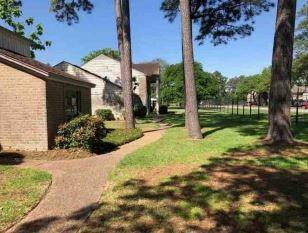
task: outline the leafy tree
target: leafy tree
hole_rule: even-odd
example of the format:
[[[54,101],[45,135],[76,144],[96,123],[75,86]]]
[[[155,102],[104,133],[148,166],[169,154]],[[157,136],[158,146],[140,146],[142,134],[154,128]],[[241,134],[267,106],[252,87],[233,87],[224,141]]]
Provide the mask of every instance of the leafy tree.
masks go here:
[[[51,45],[51,41],[42,41],[41,38],[44,32],[42,24],[35,24],[34,19],[31,17],[26,18],[25,20],[20,20],[23,15],[22,8],[22,0],[0,0],[0,19],[13,30],[13,31],[22,36],[26,36],[26,27],[34,27],[34,29],[28,36],[31,41],[31,53],[32,57],[35,57],[34,50],[44,50]]]
[[[253,75],[247,76],[242,75],[228,80],[226,89],[230,97],[234,99],[234,98],[238,98],[244,100],[246,100],[247,96],[247,94],[252,92],[253,91],[259,94],[261,94],[265,92],[268,93],[270,88],[271,71],[271,67],[267,67],[269,68],[264,68],[261,73]]]
[[[294,30],[295,26],[296,8],[296,0],[278,0],[276,23],[274,42],[272,65],[272,72],[270,89],[269,108],[269,127],[267,137],[264,139],[270,143],[289,143],[293,142],[293,138],[291,130],[290,112],[291,96],[291,76],[293,53]]]
[[[222,76],[219,72],[209,73],[204,71],[201,63],[195,62],[194,65],[194,73],[196,85],[197,93],[197,99],[199,103],[202,100],[210,99],[214,98],[217,99],[225,96],[226,77]],[[182,63],[169,65],[161,76],[162,83],[161,84],[161,95],[162,101],[166,104],[175,103],[184,104],[184,100],[183,65]]]
[[[116,60],[120,61],[121,57],[120,52],[116,50],[114,50],[110,48],[106,48],[102,49],[94,51],[91,52],[82,58],[82,62],[85,63],[86,63],[97,57],[102,54],[112,58]]]
[[[125,112],[125,118],[126,128],[130,129],[135,128],[135,124],[133,112],[133,88],[132,67],[131,46],[130,23],[129,0],[114,0],[115,5],[116,21],[119,51],[121,56],[120,63],[121,61],[121,75],[123,92],[123,96]],[[56,19],[62,22],[66,22],[70,25],[79,22],[79,11],[83,11],[88,13],[92,12],[94,6],[91,0],[51,0],[51,11],[55,13]]]
[[[308,53],[300,55],[294,60],[292,70],[292,84],[295,84],[300,86],[303,85],[308,85]]]
[[[272,75],[271,72],[272,72],[271,67],[267,67],[269,68],[264,68],[262,72],[260,74],[256,75],[255,84],[255,90],[257,93],[268,92],[269,92],[270,88],[271,76]]]
[[[308,4],[306,4],[299,10],[298,14],[298,18],[300,21],[297,26],[296,30],[295,43],[295,51],[297,55],[298,56],[302,54],[308,53]]]
[[[78,12],[82,10],[83,11],[89,13],[91,13],[94,7],[94,6],[91,2],[91,0],[50,0],[51,5],[50,10],[55,13],[56,19],[61,22],[65,22],[71,25],[74,23],[78,23],[79,21],[79,16]]]
[[[222,43],[226,43],[231,39],[241,38],[249,35],[253,32],[254,28],[253,26],[254,22],[253,18],[257,15],[259,15],[264,11],[269,11],[274,5],[272,1],[268,0],[210,0],[212,1],[204,0],[190,0],[191,4],[191,17],[194,23],[199,26],[199,33],[196,38],[201,44],[208,37],[215,46]],[[164,0],[161,6],[161,10],[165,12],[165,17],[171,22],[173,22],[179,13],[179,0]]]

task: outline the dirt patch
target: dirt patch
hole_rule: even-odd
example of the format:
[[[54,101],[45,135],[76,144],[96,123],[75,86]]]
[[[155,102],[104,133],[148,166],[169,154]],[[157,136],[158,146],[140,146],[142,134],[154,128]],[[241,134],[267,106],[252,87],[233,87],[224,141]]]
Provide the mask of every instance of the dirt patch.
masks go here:
[[[138,176],[138,180],[139,179],[145,180],[148,185],[154,185],[158,183],[162,180],[169,177],[173,176],[177,176],[184,175],[190,172],[194,169],[196,169],[200,166],[192,164],[188,165],[180,164],[176,164],[174,165],[166,166],[153,168],[149,169],[142,169],[137,172]]]
[[[94,154],[84,150],[51,150],[42,152],[36,151],[1,151],[0,154],[0,164],[6,164],[11,165],[18,164],[26,160],[67,160],[74,159],[87,158],[93,156]]]

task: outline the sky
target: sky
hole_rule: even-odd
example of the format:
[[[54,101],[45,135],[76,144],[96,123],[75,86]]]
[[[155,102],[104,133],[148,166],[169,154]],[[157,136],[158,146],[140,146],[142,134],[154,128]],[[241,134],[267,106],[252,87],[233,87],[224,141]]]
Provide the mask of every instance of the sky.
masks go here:
[[[36,59],[53,65],[65,60],[77,65],[81,65],[81,58],[86,55],[91,51],[103,48],[110,48],[117,49],[117,41],[113,0],[93,0],[94,8],[91,14],[81,13],[79,23],[71,26],[57,21],[54,16],[49,10],[49,0],[24,0],[23,11],[25,17],[33,16],[36,22],[42,23],[44,27],[44,34],[43,39],[52,41],[52,46],[48,48],[44,51],[36,52]],[[272,51],[274,34],[276,7],[269,12],[266,12],[256,18],[255,30],[251,36],[235,41],[231,41],[226,45],[213,46],[209,41],[205,41],[205,44],[200,46],[196,41],[194,47],[195,60],[202,63],[205,70],[211,72],[218,71],[229,78],[241,75],[248,75],[255,74],[271,64]],[[179,18],[173,23],[168,22],[159,8],[162,0],[131,0],[131,26],[133,63],[149,61],[157,58],[161,58],[165,60],[170,64],[181,62],[181,49],[180,26]],[[297,8],[299,9],[307,0],[298,0]],[[196,35],[198,27],[194,26],[194,34]]]

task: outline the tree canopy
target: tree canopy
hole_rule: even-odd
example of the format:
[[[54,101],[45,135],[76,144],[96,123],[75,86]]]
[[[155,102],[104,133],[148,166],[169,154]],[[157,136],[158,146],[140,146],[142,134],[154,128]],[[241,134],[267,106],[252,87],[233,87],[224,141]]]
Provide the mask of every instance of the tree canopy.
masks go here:
[[[98,56],[102,54],[117,60],[120,60],[121,58],[120,52],[116,50],[114,50],[110,48],[106,48],[102,49],[94,51],[91,52],[82,58],[82,62],[85,63],[89,62],[90,61]]]
[[[178,103],[183,104],[184,100],[183,63],[179,63],[168,66],[163,72],[161,78],[161,96],[162,102],[167,104],[174,103]],[[225,90],[226,78],[222,74],[218,72],[210,73],[204,71],[201,63],[195,62],[194,67],[195,77],[197,92],[197,97],[198,101],[204,100],[210,98],[218,98],[225,94]]]
[[[222,43],[226,43],[231,39],[235,39],[250,35],[254,29],[253,25],[254,23],[253,18],[265,11],[269,11],[274,5],[272,1],[268,0],[195,0],[191,0],[191,17],[195,24],[199,25],[199,33],[196,38],[202,44],[207,37],[210,37],[212,44],[217,45]],[[173,22],[179,13],[179,0],[164,0],[161,6],[161,10],[165,12],[165,17],[171,22]]]
[[[22,19],[23,14],[22,9],[22,0],[0,0],[0,19],[15,32],[20,35],[27,37],[32,41],[31,45],[31,49],[32,57],[35,57],[34,50],[44,50],[51,45],[51,41],[42,41],[41,38],[44,32],[42,24],[35,24],[34,17],[29,17],[23,20]],[[30,29],[29,28],[33,31],[26,36],[26,29]]]
[[[292,73],[292,83],[298,85],[308,85],[308,53],[300,55],[294,60],[293,64]]]
[[[61,22],[65,22],[69,24],[70,25],[74,23],[78,23],[79,21],[79,17],[78,12],[81,10],[88,13],[91,13],[94,7],[94,6],[90,0],[50,0],[51,5],[50,10],[55,13],[56,19]]]
[[[253,75],[247,76],[242,75],[234,78],[229,79],[227,83],[227,89],[229,94],[234,97],[235,96],[239,97],[241,99],[245,99],[248,93],[252,91],[254,91],[258,93],[267,92],[268,92],[270,87],[271,71],[271,67],[267,67],[269,68],[264,68],[261,73]]]

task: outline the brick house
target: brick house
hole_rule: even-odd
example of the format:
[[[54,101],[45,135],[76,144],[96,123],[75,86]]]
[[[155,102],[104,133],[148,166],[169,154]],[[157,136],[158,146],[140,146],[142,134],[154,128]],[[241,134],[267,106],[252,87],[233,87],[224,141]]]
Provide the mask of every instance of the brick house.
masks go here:
[[[92,110],[92,114],[95,114],[95,111],[99,109],[108,109],[112,110],[113,114],[114,114],[116,119],[123,119],[124,106],[122,94],[122,87],[118,84],[111,81],[106,77],[102,77],[83,68],[65,61],[62,62],[54,66],[54,67],[84,80],[92,83],[96,85],[95,88],[91,89]],[[140,105],[142,104],[141,100],[139,96],[135,94],[134,97],[134,105]]]
[[[66,73],[42,63],[34,60],[30,56],[30,41],[4,28],[0,27],[0,145],[0,149],[27,150],[46,151],[54,145],[54,139],[58,126],[76,115],[80,113],[87,113],[91,114],[91,90],[95,85],[82,79]]]

